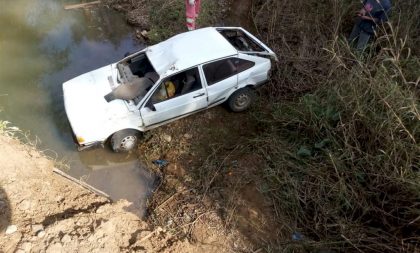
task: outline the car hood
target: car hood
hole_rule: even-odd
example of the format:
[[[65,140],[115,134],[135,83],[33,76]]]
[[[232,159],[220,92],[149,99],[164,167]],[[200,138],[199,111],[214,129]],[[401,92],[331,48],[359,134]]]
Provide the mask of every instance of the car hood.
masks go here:
[[[63,84],[63,93],[66,112],[72,128],[78,140],[79,144],[90,143],[90,142],[103,141],[108,137],[107,126],[119,117],[125,116],[129,112],[126,102],[122,100],[115,100],[108,103],[103,97],[110,92],[112,83],[116,82],[112,76],[115,75],[115,69],[112,64],[90,72],[89,72],[68,81]],[[109,79],[113,79],[111,82]]]

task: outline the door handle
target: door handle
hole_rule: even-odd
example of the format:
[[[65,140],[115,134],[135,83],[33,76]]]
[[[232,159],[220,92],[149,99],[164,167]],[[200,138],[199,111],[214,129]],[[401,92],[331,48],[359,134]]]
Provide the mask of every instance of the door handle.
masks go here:
[[[195,98],[200,97],[205,95],[205,93],[201,93],[196,95],[192,98]]]

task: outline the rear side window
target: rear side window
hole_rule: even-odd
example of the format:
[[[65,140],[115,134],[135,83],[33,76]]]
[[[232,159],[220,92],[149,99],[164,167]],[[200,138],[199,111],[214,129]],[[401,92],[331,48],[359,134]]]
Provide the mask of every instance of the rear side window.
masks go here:
[[[253,67],[256,63],[242,59],[236,58],[228,58],[230,59],[225,59],[210,63],[203,66],[203,68],[208,85],[212,85],[235,75],[241,72]]]
[[[242,59],[236,58],[235,57],[234,62],[237,68],[237,73],[240,73],[255,66],[255,62],[250,61]]]
[[[228,58],[230,59],[225,59],[210,63],[203,66],[203,68],[208,85],[211,85],[228,78],[236,74],[237,73],[235,64],[234,63],[232,58]]]

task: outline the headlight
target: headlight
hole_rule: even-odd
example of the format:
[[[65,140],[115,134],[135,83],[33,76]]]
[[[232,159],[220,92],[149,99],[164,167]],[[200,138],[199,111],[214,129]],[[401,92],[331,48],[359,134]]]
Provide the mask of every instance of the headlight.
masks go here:
[[[83,137],[77,136],[76,138],[79,144],[81,144],[85,142],[85,139]]]

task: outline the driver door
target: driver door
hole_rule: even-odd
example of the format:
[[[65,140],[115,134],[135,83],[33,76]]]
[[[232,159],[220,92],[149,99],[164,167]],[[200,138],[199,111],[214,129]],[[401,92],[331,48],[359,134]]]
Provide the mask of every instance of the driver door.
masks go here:
[[[145,104],[140,111],[145,128],[152,127],[156,125],[161,124],[192,113],[199,110],[206,108],[208,104],[207,99],[207,92],[202,83],[198,68],[194,68],[167,78],[162,81],[152,95]]]

